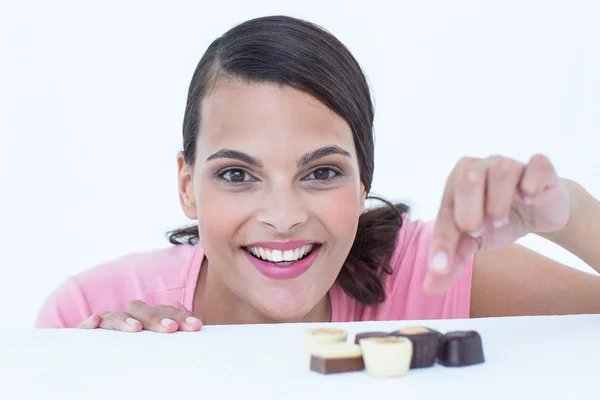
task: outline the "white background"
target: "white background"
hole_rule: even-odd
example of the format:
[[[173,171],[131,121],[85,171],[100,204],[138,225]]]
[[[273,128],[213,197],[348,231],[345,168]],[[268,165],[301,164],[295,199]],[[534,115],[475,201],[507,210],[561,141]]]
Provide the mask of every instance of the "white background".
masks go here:
[[[367,73],[376,98],[376,168],[373,192],[391,199],[408,201],[413,207],[413,218],[434,219],[446,176],[460,156],[504,155],[525,161],[536,152],[548,155],[561,175],[578,181],[600,199],[600,132],[600,4],[596,2],[504,1],[335,2],[317,1],[288,2],[274,1],[107,1],[101,2],[31,1],[9,2],[0,2],[0,293],[1,327],[30,327],[45,296],[69,275],[125,254],[168,246],[164,232],[188,223],[179,206],[176,179],[176,154],[181,145],[181,126],[188,85],[195,67],[209,43],[237,23],[263,15],[286,14],[311,20],[332,32],[349,47]],[[553,245],[533,236],[521,242],[574,267],[590,271],[580,260]]]

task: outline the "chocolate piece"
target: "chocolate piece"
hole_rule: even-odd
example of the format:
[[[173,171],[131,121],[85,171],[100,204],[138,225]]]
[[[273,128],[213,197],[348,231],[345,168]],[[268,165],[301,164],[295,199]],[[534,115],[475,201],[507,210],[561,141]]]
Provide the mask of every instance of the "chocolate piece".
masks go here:
[[[369,375],[376,378],[385,378],[403,376],[407,374],[409,370],[412,356],[412,343],[409,339],[401,337],[372,337],[360,339],[360,346],[362,350],[365,367]]]
[[[403,337],[408,338],[413,343],[413,352],[410,369],[431,367],[435,364],[439,342],[442,335],[440,332],[424,327],[416,326],[412,326],[390,333],[390,336]]]
[[[355,344],[359,344],[360,340],[365,338],[376,337],[385,337],[389,335],[389,333],[387,332],[363,332],[365,333],[360,333],[356,334],[355,339]]]
[[[311,358],[310,367],[311,371],[317,372],[323,374],[330,374],[361,371],[365,368],[362,356],[346,358],[333,358],[329,359],[320,357],[312,356]]]
[[[313,328],[305,331],[303,335],[303,342],[306,349],[309,354],[310,354],[313,348],[322,344],[338,342],[345,342],[347,339],[347,333],[344,329],[330,328]]]
[[[461,367],[485,363],[481,337],[476,331],[457,331],[455,332],[449,332],[440,339],[437,355],[437,360],[439,364],[449,367]]]
[[[322,344],[314,348],[311,356],[310,365],[310,370],[316,372],[323,374],[330,374],[361,371],[365,368],[360,346],[348,343],[329,343],[327,344]]]

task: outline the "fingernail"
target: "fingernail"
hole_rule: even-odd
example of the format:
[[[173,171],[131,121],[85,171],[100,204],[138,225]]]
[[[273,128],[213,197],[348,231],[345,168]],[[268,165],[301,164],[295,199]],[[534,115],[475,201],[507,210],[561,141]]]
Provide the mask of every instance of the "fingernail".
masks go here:
[[[505,219],[499,219],[493,220],[493,226],[496,228],[501,228],[507,225],[508,223],[508,218],[503,218]]]
[[[483,228],[480,228],[477,230],[469,233],[470,236],[474,238],[477,238],[481,236],[483,232]]]
[[[135,327],[139,324],[141,323],[135,319],[131,318],[127,318],[126,321],[130,326]]]
[[[175,322],[175,321],[171,319],[167,318],[165,318],[161,320],[161,324],[166,328],[170,328],[171,325],[176,323]]]
[[[185,318],[185,323],[189,325],[192,325],[197,324],[202,322],[197,318],[192,316],[191,316],[189,316]]]
[[[446,254],[442,252],[437,252],[432,258],[430,267],[433,271],[438,272],[445,272],[447,268],[448,260],[448,258]]]

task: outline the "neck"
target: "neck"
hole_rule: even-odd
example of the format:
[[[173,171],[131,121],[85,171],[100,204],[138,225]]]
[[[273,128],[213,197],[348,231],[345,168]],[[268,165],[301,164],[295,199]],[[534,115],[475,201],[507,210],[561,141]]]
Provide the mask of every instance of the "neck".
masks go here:
[[[331,308],[329,295],[324,296],[311,311],[302,318],[296,321],[278,321],[262,314],[253,308],[237,296],[211,271],[208,259],[204,257],[198,278],[193,303],[193,314],[202,317],[205,325],[257,324],[262,324],[288,322],[331,322]]]

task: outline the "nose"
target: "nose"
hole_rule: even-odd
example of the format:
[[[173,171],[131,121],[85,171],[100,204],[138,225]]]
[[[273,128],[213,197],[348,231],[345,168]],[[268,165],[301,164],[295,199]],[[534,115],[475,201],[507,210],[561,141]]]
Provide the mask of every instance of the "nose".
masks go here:
[[[308,216],[307,205],[300,194],[292,188],[283,188],[279,185],[278,187],[266,192],[262,202],[262,205],[256,215],[258,222],[280,233],[286,233],[301,225],[306,222]]]

